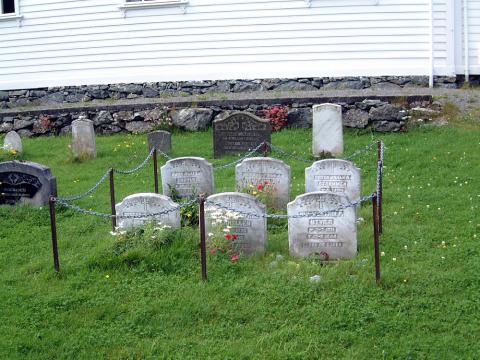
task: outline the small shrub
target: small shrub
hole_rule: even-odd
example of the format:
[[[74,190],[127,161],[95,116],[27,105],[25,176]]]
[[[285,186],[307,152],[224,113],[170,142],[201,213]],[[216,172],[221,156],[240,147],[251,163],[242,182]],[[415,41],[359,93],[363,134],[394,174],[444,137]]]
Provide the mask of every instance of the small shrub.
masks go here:
[[[265,110],[264,111],[264,115],[266,119],[268,119],[271,125],[272,129],[272,131],[279,131],[286,127],[287,123],[288,111],[288,107],[284,106],[275,106],[275,107]]]
[[[181,216],[181,226],[197,226],[199,223],[199,210],[197,201],[193,203],[182,207],[180,214]],[[180,204],[191,201],[197,197],[195,189],[193,193],[189,198],[185,199],[181,197],[177,189],[169,184],[169,186],[172,200]]]

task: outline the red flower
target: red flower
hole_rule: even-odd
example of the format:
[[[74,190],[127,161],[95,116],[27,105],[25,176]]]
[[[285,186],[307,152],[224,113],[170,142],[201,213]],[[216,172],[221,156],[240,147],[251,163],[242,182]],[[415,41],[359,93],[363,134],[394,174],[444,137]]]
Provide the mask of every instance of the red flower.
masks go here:
[[[226,240],[230,241],[235,237],[231,234],[229,233],[225,235]]]
[[[233,235],[233,240],[237,240],[238,239],[238,235]]]
[[[210,251],[212,255],[215,255],[217,253],[217,249],[211,249]]]
[[[259,192],[260,191],[263,191],[264,187],[264,185],[263,184],[259,184],[257,188]]]
[[[231,261],[235,263],[236,262],[240,259],[240,255],[236,254],[237,255],[232,255],[231,257]]]

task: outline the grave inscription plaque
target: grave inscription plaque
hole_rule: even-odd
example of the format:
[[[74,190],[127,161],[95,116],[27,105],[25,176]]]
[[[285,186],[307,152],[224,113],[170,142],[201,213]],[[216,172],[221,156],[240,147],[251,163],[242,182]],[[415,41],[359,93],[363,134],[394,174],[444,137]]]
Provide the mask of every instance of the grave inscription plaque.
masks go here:
[[[355,257],[357,252],[357,243],[356,212],[354,207],[348,207],[344,209],[338,210],[341,206],[346,206],[350,203],[347,197],[330,193],[318,192],[314,192],[298,196],[293,202],[289,203],[287,208],[289,216],[298,215],[302,217],[288,219],[288,233],[290,254],[295,257],[303,258],[312,255],[320,255],[331,260],[344,259],[350,259]],[[335,210],[322,215],[321,213],[328,210]]]
[[[237,250],[247,255],[260,254],[265,252],[267,241],[267,219],[262,216],[266,214],[266,207],[254,197],[248,194],[232,192],[227,192],[213,195],[208,197],[205,208],[207,234],[214,230],[214,222],[219,220],[219,216],[223,220],[222,227],[230,227],[230,234],[238,236],[234,243]],[[248,214],[243,214],[227,211],[213,204],[209,204],[210,201],[221,205],[228,208],[239,210]],[[249,214],[256,214],[254,216]]]
[[[0,163],[0,205],[22,205],[27,204],[35,206],[43,206],[48,204],[49,196],[56,196],[56,180],[48,167],[32,162],[9,161]]]
[[[179,196],[183,198],[203,193],[209,195],[214,193],[214,189],[213,166],[204,159],[199,157],[182,157],[167,161],[165,165],[161,167],[161,172],[163,195],[172,196],[172,187],[177,191]]]
[[[167,196],[151,193],[139,193],[128,196],[115,206],[118,218],[117,225],[120,229],[143,226],[144,224],[154,220],[164,225],[170,226],[173,228],[180,228],[180,205],[174,202]],[[154,215],[166,210],[174,210],[166,214]],[[122,218],[122,216],[143,216],[140,218]]]
[[[236,183],[237,191],[252,190],[259,193],[262,193],[266,200],[268,206],[278,209],[284,209],[289,201],[290,191],[291,172],[290,167],[280,160],[264,157],[256,157],[243,160],[240,164],[236,165]]]
[[[251,150],[255,148],[264,141],[271,142],[271,126],[268,120],[262,119],[256,116],[246,112],[236,112],[222,119],[214,120],[213,125],[214,147],[214,157],[217,158],[229,154],[240,154]],[[261,148],[259,152],[264,151]]]
[[[306,193],[318,191],[329,192],[347,196],[350,201],[356,201],[360,198],[361,190],[361,176],[360,169],[355,166],[352,162],[344,160],[334,159],[325,159],[313,163],[312,166],[305,169],[305,173]]]

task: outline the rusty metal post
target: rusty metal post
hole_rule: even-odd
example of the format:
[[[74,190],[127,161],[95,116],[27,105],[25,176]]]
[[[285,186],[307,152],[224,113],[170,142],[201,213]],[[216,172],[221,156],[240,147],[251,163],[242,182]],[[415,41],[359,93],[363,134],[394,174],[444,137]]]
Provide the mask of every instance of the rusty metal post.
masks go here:
[[[266,141],[264,141],[263,144],[264,145],[263,148],[263,155],[264,157],[268,157],[268,145]]]
[[[111,204],[112,224],[112,231],[115,232],[116,230],[117,225],[116,218],[116,210],[115,206],[116,204],[115,195],[114,174],[114,170],[112,167],[109,172],[110,178],[110,194]]]
[[[376,192],[372,199],[373,217],[374,239],[375,266],[375,277],[377,284],[379,284],[381,275],[380,272],[380,262],[379,239],[380,234],[379,231],[379,219],[378,202],[378,198]]]
[[[56,214],[56,209],[55,205],[56,203],[56,199],[54,196],[50,196],[49,201],[50,218],[51,228],[52,248],[53,252],[54,266],[55,271],[58,273],[60,269],[59,260],[58,250],[57,237]]]
[[[154,190],[157,195],[159,193],[158,178],[158,172],[157,153],[157,149],[155,148],[153,152],[153,161],[154,179]]]
[[[381,158],[382,145],[382,141],[378,141],[377,144],[377,164],[379,163],[380,164],[379,169],[380,170],[378,175],[379,177],[378,181],[379,185],[379,187],[377,190],[378,207],[379,217],[379,234],[381,235],[383,232],[383,212],[382,208],[383,202],[383,162]]]
[[[202,280],[207,282],[207,271],[206,248],[206,237],[205,214],[205,198],[202,193],[199,197],[199,219],[200,241],[201,264]]]

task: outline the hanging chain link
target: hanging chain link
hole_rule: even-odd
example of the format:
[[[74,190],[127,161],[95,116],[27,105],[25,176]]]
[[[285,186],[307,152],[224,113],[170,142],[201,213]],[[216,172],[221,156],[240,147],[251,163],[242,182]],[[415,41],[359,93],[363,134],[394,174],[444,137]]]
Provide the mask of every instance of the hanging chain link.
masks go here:
[[[323,211],[312,211],[307,214],[302,215],[274,214],[262,214],[260,215],[257,213],[236,209],[210,200],[206,200],[205,204],[212,206],[241,215],[246,217],[261,218],[285,219],[292,218],[300,218],[313,217],[324,216],[328,214],[340,211],[351,207],[355,207],[358,205],[371,200],[375,194],[371,194],[363,197],[357,201],[346,205],[342,205],[337,208]]]
[[[152,148],[150,152],[143,162],[141,163],[136,167],[132,169],[128,170],[113,169],[114,172],[120,174],[129,175],[127,174],[132,174],[138,171],[147,165],[147,164],[153,155],[155,148]]]
[[[114,215],[91,210],[84,209],[76,205],[70,203],[64,200],[65,199],[56,198],[56,203],[77,212],[85,215],[89,215],[102,218],[106,218],[129,219],[140,219],[144,218],[155,217],[168,214],[172,212],[177,211],[195,203],[199,201],[195,198],[187,202],[181,204],[177,204],[178,206],[165,210],[159,212],[146,214],[142,215]]]
[[[67,197],[59,198],[57,198],[57,200],[66,201],[74,201],[79,200],[85,198],[90,195],[97,191],[98,188],[106,181],[109,176],[110,170],[108,170],[92,188],[81,194]]]
[[[311,160],[297,156],[293,154],[291,154],[280,148],[268,142],[265,143],[269,146],[269,148],[274,151],[281,154],[296,160],[299,161],[306,163],[312,163],[312,160]]]
[[[375,142],[368,145],[363,149],[361,149],[353,153],[349,156],[344,158],[344,160],[351,160],[354,158],[369,152],[376,144]]]
[[[263,145],[264,147],[265,142],[262,142],[252,150],[247,153],[241,158],[235,161],[224,165],[216,166],[214,169],[214,171],[216,171],[234,166],[239,163],[248,158],[251,157],[258,152]]]

